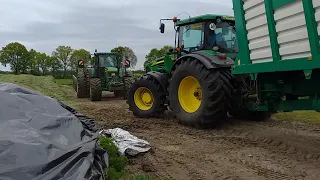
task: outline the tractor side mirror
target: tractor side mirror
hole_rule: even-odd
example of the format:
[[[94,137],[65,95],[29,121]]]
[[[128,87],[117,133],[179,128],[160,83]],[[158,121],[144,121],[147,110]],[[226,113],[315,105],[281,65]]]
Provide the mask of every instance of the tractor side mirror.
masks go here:
[[[125,68],[129,68],[130,66],[130,61],[129,60],[125,60],[124,63]]]
[[[159,28],[161,33],[164,33],[165,29],[165,25],[166,24],[162,23],[160,24],[160,28]]]

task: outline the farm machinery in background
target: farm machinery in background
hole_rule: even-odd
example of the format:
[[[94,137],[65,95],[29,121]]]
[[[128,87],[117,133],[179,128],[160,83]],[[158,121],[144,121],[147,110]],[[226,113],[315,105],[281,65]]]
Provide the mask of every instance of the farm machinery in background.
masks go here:
[[[101,101],[102,95],[102,91],[106,91],[113,92],[116,97],[122,97],[126,99],[128,95],[128,90],[133,82],[132,76],[127,72],[126,68],[130,67],[130,61],[126,59],[123,65],[122,59],[117,53],[109,52],[99,52],[98,53],[96,49],[92,57],[90,56],[87,62],[80,60],[78,63],[77,76],[73,76],[73,85],[76,92],[78,98],[90,98],[91,101]]]
[[[175,49],[171,49],[165,57],[158,59],[146,67],[148,72],[136,80],[130,88],[128,100],[129,107],[135,116],[146,118],[160,116],[167,108],[171,110],[180,123],[191,126],[200,127],[219,124],[225,120],[228,114],[238,119],[249,119],[258,121],[269,119],[272,113],[299,110],[320,110],[320,101],[319,97],[320,87],[318,82],[320,78],[320,46],[319,42],[320,2],[315,0],[311,1],[305,0],[292,1],[250,0],[252,1],[233,0],[235,18],[229,16],[209,14],[193,17],[181,20],[176,18],[163,20],[173,20],[176,33],[175,44]],[[160,19],[160,32],[164,33],[165,25]]]

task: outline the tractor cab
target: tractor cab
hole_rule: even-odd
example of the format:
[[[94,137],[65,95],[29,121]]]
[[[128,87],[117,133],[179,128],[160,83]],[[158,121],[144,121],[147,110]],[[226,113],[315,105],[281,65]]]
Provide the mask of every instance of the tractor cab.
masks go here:
[[[182,20],[178,19],[175,17],[172,19],[175,24],[174,24],[176,32],[176,42],[175,46],[180,55],[192,53],[192,52],[204,50],[217,52],[222,53],[228,56],[228,57],[235,58],[237,55],[238,50],[236,38],[235,21],[233,17],[221,15],[209,14],[193,17]],[[165,24],[160,23],[160,29],[161,33],[164,33]]]

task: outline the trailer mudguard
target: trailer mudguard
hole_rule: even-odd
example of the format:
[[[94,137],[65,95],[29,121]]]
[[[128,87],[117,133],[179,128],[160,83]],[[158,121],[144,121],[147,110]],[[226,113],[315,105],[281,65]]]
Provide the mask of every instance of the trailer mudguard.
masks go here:
[[[166,92],[167,92],[168,82],[168,78],[167,74],[154,71],[151,71],[145,74],[149,75],[158,81],[159,85],[160,83],[161,85],[165,91]]]
[[[227,57],[225,58],[227,59],[220,59],[217,55],[213,55],[207,54],[208,53],[201,51],[197,51],[199,52],[195,52],[188,54],[184,55],[176,60],[173,67],[174,68],[176,64],[180,64],[181,61],[190,58],[194,58],[194,59],[202,62],[202,64],[204,64],[207,69],[210,69],[224,67],[230,67],[234,65],[234,61],[231,58]]]

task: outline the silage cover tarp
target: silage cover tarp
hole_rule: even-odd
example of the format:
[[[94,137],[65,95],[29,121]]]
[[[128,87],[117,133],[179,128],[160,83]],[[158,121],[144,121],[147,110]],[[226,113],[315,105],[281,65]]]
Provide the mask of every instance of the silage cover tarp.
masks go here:
[[[95,179],[100,180],[104,179],[104,170],[108,165],[108,157],[107,152],[99,147],[98,142],[100,127],[99,129],[93,120],[79,113],[57,100],[10,83],[0,83],[0,180],[22,180],[37,179],[41,180],[52,179],[68,179],[72,180],[91,179]]]

